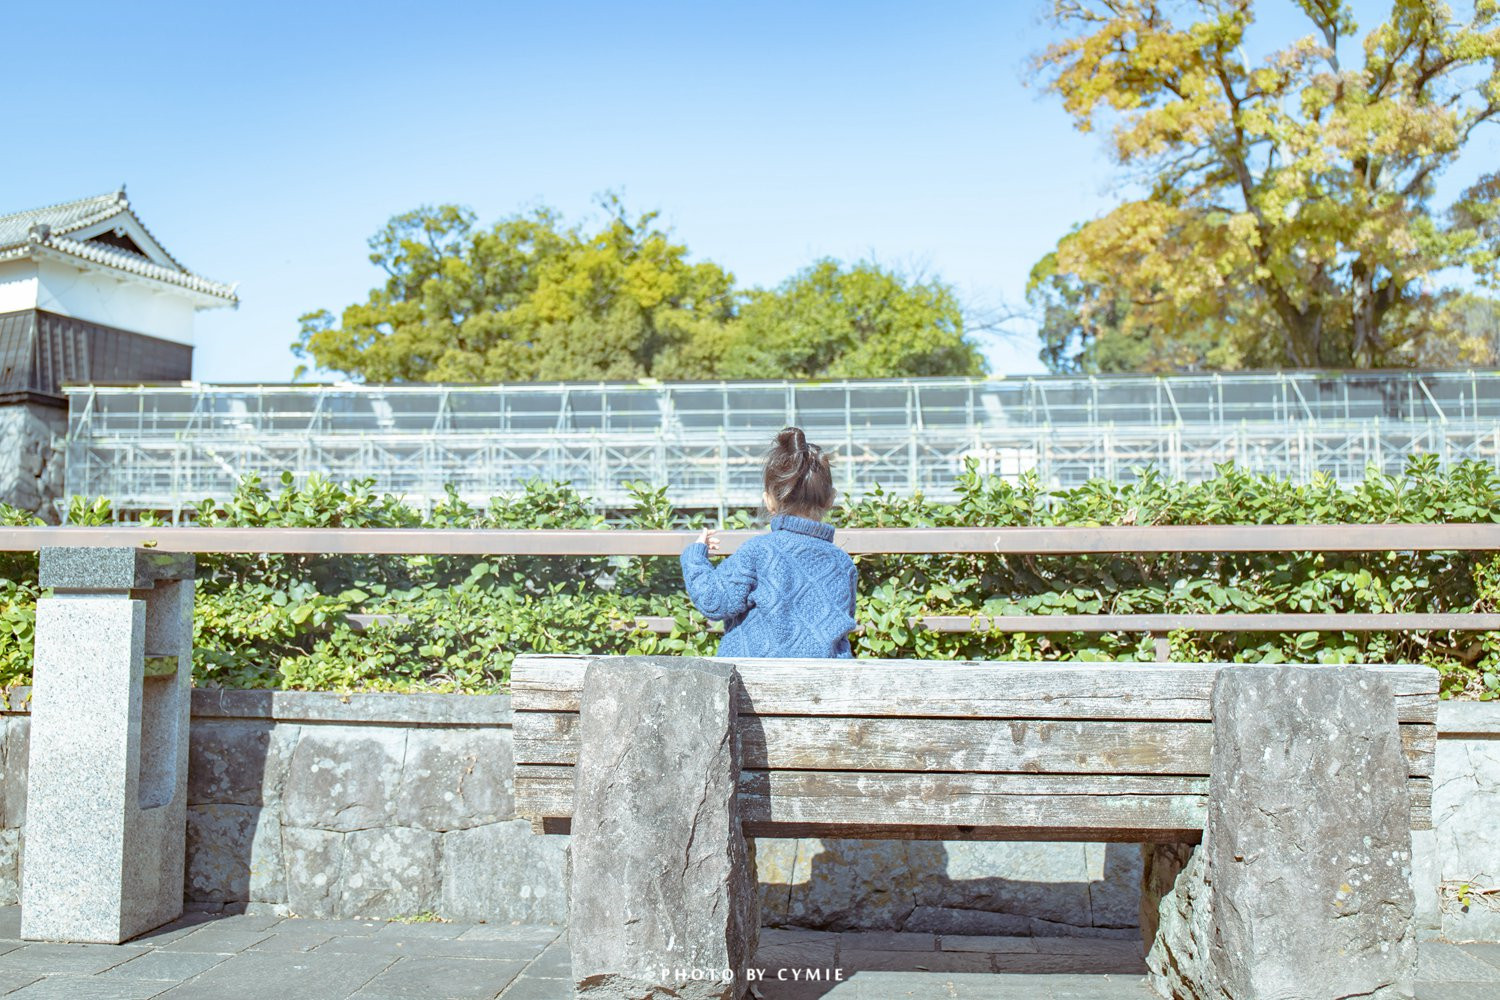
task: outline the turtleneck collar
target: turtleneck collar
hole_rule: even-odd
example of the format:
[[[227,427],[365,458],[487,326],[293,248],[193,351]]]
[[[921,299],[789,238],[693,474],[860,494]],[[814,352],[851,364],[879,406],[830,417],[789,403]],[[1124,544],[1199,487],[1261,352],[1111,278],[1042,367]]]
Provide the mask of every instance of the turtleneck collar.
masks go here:
[[[773,531],[778,530],[784,530],[813,537],[826,541],[832,541],[835,531],[834,527],[823,522],[788,514],[779,514],[772,517],[770,521],[770,527]]]

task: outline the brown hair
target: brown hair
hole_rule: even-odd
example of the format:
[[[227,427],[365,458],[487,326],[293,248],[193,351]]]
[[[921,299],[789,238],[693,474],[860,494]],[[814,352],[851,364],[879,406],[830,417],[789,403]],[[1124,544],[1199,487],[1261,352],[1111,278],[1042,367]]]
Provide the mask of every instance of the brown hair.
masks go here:
[[[775,443],[766,458],[764,468],[764,490],[775,503],[776,512],[820,519],[834,504],[836,496],[830,466],[830,456],[819,447],[808,443],[802,430],[796,427],[788,427],[778,434]]]

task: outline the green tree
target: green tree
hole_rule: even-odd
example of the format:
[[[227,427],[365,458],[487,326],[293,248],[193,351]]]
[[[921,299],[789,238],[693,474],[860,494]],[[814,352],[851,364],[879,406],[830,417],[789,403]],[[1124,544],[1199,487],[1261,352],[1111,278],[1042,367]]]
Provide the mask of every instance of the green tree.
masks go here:
[[[1349,4],[1340,0],[1296,0],[1309,32],[1253,64],[1244,53],[1245,34],[1255,15],[1253,0],[1053,0],[1051,19],[1067,36],[1037,57],[1038,74],[1084,132],[1109,119],[1114,157],[1143,185],[1143,195],[1066,234],[1033,276],[1030,300],[1053,324],[1042,356],[1053,365],[1171,367],[1389,366],[1418,363],[1432,352],[1427,340],[1456,294],[1450,276],[1464,274],[1493,286],[1500,261],[1500,174],[1487,174],[1447,206],[1435,204],[1435,179],[1457,158],[1476,129],[1500,115],[1500,1],[1476,0],[1464,21],[1433,0],[1395,0],[1388,18],[1360,38]]]
[[[1434,364],[1452,364],[1456,362],[1467,365],[1490,367],[1500,365],[1500,300],[1470,293],[1455,298],[1444,311],[1443,321],[1438,328],[1439,337],[1433,353],[1441,355],[1441,360],[1434,358]]]
[[[495,381],[704,376],[695,338],[717,336],[735,311],[733,276],[712,262],[690,263],[686,249],[656,225],[655,213],[631,217],[617,199],[607,199],[608,219],[596,233],[564,224],[556,213],[546,208],[504,219],[488,229],[476,228],[473,212],[453,205],[423,208],[395,217],[369,241],[370,259],[387,273],[387,280],[363,302],[346,307],[337,319],[326,309],[304,315],[295,352],[321,368],[369,381]]]
[[[983,356],[965,336],[962,310],[953,289],[940,281],[908,277],[869,261],[847,266],[826,258],[801,271],[774,290],[751,292],[726,340],[719,375],[730,378],[784,377],[797,378],[837,377],[860,378],[981,374],[984,370]]]
[[[1041,345],[1040,358],[1050,371],[1063,374],[1136,372],[1159,373],[1236,367],[1233,336],[1224,336],[1222,318],[1213,314],[1200,316],[1197,325],[1170,331],[1131,311],[1131,302],[1117,286],[1091,282],[1058,270],[1056,252],[1050,252],[1033,267],[1026,294],[1035,311]]]

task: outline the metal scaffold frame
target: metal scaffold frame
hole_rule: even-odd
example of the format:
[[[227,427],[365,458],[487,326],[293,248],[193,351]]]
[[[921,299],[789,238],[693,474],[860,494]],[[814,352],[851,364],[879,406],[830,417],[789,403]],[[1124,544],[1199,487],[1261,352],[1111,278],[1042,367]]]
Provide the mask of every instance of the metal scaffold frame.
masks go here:
[[[1097,477],[1120,479],[1149,464],[1171,479],[1201,480],[1229,460],[1254,471],[1305,482],[1320,472],[1344,483],[1362,477],[1369,465],[1395,474],[1414,452],[1434,453],[1446,465],[1467,459],[1500,464],[1500,371],[1446,371],[912,379],[825,382],[587,383],[507,385],[214,385],[86,386],[69,388],[68,495],[109,496],[121,514],[151,510],[179,517],[202,498],[227,496],[244,475],[375,479],[377,487],[428,509],[451,485],[470,503],[516,492],[529,480],[569,481],[603,510],[630,506],[629,482],[669,485],[671,500],[685,508],[725,510],[759,502],[761,459],[775,431],[794,424],[834,455],[838,486],[848,496],[874,489],[948,499],[967,460],[977,461],[981,471],[1012,478],[1031,471],[1048,487],[1068,488]]]

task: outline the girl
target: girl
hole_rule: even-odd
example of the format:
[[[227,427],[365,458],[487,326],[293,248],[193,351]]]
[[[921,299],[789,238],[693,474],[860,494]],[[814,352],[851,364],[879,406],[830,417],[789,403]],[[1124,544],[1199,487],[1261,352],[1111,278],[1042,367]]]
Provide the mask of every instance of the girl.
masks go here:
[[[686,589],[695,606],[709,619],[724,621],[725,631],[717,652],[723,657],[852,657],[847,635],[853,630],[858,572],[848,554],[833,544],[834,528],[821,522],[835,500],[829,457],[817,446],[808,444],[802,431],[794,426],[781,431],[764,465],[764,506],[771,516],[770,533],[753,537],[715,568],[708,559],[720,547],[714,531],[708,528],[680,556]]]

